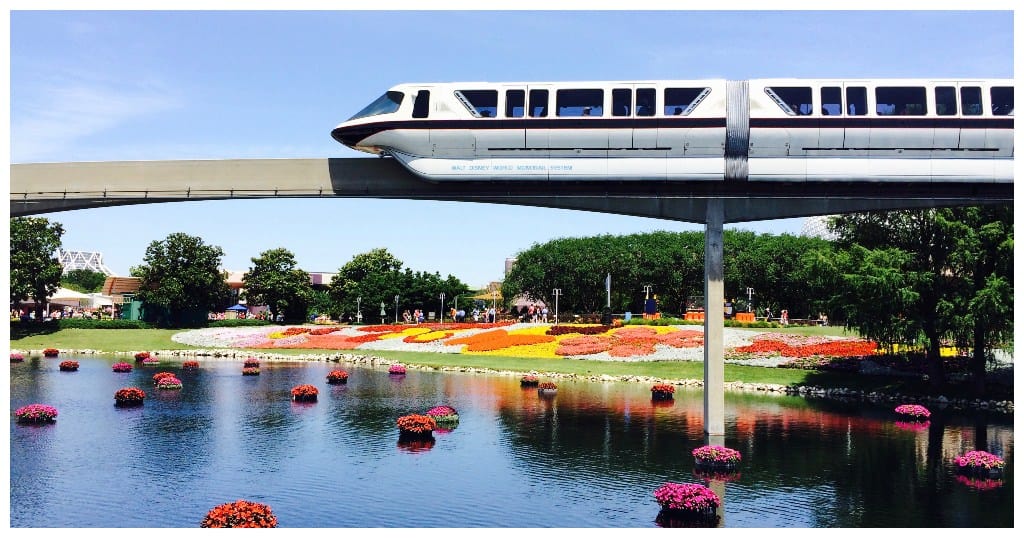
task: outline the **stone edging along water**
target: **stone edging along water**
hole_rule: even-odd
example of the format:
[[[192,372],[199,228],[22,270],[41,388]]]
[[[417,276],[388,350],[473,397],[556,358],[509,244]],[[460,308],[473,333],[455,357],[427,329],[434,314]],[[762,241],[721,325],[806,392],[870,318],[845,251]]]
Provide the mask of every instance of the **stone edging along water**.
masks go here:
[[[944,396],[922,396],[906,397],[899,394],[868,392],[844,388],[825,388],[809,386],[792,387],[783,385],[760,383],[746,383],[738,381],[724,383],[726,390],[797,396],[847,401],[863,401],[878,405],[887,404],[917,403],[941,408],[985,410],[1013,414],[1014,404],[1012,400],[985,400],[961,398],[951,399]],[[218,349],[175,350],[149,351],[154,356],[202,357],[228,360],[251,358],[273,361],[299,361],[342,362],[374,366],[381,365],[385,366],[398,362],[374,356],[342,353],[285,355],[247,350]],[[595,382],[633,382],[649,384],[664,383],[687,387],[703,388],[703,379],[665,379],[647,376],[623,375],[619,376],[599,375],[585,375],[531,371],[532,374],[571,380]],[[516,376],[524,375],[522,371],[505,371],[482,368],[460,367],[434,367],[403,363],[409,369],[417,370]],[[109,352],[85,349],[81,350],[61,350],[61,353],[76,354],[97,354],[134,356],[136,352]],[[28,353],[41,354],[43,350],[29,350]]]

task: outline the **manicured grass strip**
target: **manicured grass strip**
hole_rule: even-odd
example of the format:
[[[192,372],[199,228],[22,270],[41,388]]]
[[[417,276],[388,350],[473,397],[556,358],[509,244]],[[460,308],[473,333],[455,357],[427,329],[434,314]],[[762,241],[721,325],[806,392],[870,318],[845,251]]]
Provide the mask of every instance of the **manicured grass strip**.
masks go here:
[[[130,351],[158,349],[193,349],[195,347],[177,343],[171,340],[172,335],[182,331],[173,329],[119,329],[115,330],[97,329],[63,329],[47,334],[39,334],[11,340],[11,347],[21,349],[43,349],[49,347],[61,349],[88,349],[106,352]]]

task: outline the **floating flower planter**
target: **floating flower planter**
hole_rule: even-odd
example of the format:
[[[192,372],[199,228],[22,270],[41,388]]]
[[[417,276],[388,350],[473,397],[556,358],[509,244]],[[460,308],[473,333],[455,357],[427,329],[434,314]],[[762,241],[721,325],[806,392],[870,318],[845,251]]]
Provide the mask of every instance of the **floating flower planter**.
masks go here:
[[[23,362],[24,360],[24,356],[20,353],[11,353],[10,356],[10,362]]]
[[[299,385],[291,389],[291,393],[293,401],[300,402],[317,402],[318,390],[315,386],[307,384],[302,385]]]
[[[114,372],[118,372],[122,373],[127,372],[131,372],[133,367],[131,364],[122,362],[112,364],[112,369]]]
[[[200,524],[200,528],[277,528],[277,519],[268,505],[244,500],[239,500],[234,502],[220,505],[210,510]]]
[[[741,460],[741,454],[736,450],[716,445],[707,445],[696,448],[692,452],[697,467],[706,469],[723,470],[733,470],[738,466]]]
[[[332,370],[327,374],[326,379],[328,384],[346,384],[348,379],[349,375],[346,371],[342,370]]]
[[[146,366],[154,366],[159,364],[160,363],[159,359],[152,357],[149,357],[145,358],[140,361],[141,365]]]
[[[194,370],[199,369],[199,362],[192,360],[182,362],[182,368],[185,370]]]
[[[260,375],[260,369],[257,367],[246,367],[242,369],[242,376],[256,376]]]
[[[145,392],[138,388],[132,387],[122,388],[115,392],[114,397],[116,406],[125,407],[141,405],[143,404],[145,397]]]
[[[931,413],[928,409],[923,406],[915,404],[903,404],[905,405],[900,405],[895,408],[895,412],[899,415],[904,418],[915,420],[925,420],[929,418]]]
[[[433,439],[432,433],[437,427],[437,423],[433,417],[426,415],[413,414],[400,417],[396,421],[400,434],[400,440]]]
[[[537,387],[539,383],[538,377],[533,375],[525,375],[521,378],[520,383],[522,387]]]
[[[662,513],[658,515],[667,523],[673,524],[664,526],[702,526],[707,523],[717,521],[717,509],[721,504],[720,498],[709,488],[700,484],[684,483],[667,483],[655,490],[654,495],[656,502],[662,507]]]
[[[62,361],[59,365],[59,371],[67,371],[71,372],[79,370],[79,364],[77,361],[73,361],[67,360],[69,361]]]
[[[245,368],[257,368],[261,365],[257,359],[250,357],[245,360],[243,366]]]
[[[406,375],[406,369],[404,365],[398,364],[394,364],[389,367],[388,373],[392,375]]]
[[[1005,461],[998,456],[984,451],[974,450],[976,451],[970,451],[961,456],[957,457],[954,461],[957,466],[957,472],[967,476],[995,478],[1001,476],[1003,470],[1005,466]]]
[[[459,416],[457,412],[453,407],[445,405],[440,405],[429,409],[426,414],[434,419],[439,430],[445,430],[450,431],[458,424]]]
[[[173,390],[182,388],[182,384],[181,380],[176,377],[172,374],[173,375],[162,377],[156,381],[156,388],[160,389],[164,389]]]
[[[652,400],[660,400],[658,401],[672,400],[675,390],[674,386],[667,384],[656,384],[651,387],[651,392]]]
[[[557,394],[557,385],[552,382],[543,382],[538,384],[538,394],[541,396],[553,396]]]
[[[152,377],[153,382],[155,386],[161,379],[167,377],[175,377],[174,373],[166,371],[155,373]]]
[[[30,404],[19,408],[14,412],[18,423],[27,424],[46,424],[55,422],[55,419],[58,414],[56,408],[47,405],[39,404]]]
[[[137,362],[141,362],[145,359],[147,359],[151,357],[150,353],[145,351],[141,352],[139,352],[135,353],[134,357],[136,361]]]
[[[44,357],[50,357],[48,358],[57,357],[59,354],[59,350],[58,350],[54,348],[47,348],[42,351],[44,352],[43,353]]]

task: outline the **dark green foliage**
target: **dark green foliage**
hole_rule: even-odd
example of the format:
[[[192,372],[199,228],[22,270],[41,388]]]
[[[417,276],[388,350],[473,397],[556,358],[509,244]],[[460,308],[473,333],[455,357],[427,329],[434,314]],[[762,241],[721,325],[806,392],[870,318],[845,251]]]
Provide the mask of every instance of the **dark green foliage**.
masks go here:
[[[100,292],[106,279],[106,275],[100,272],[84,269],[77,269],[66,272],[61,278],[61,285],[66,288],[85,293],[91,293]]]
[[[179,325],[192,319],[190,313],[198,311],[205,312],[219,310],[226,307],[230,296],[225,276],[220,269],[223,252],[220,247],[207,245],[200,238],[181,233],[172,233],[163,241],[154,241],[147,247],[143,265],[132,269],[141,278],[140,289],[136,298],[146,303],[147,312],[152,306],[154,312],[160,312],[158,322],[163,325]],[[165,315],[161,309],[167,310]]]
[[[55,254],[61,246],[61,237],[64,232],[61,224],[51,222],[44,218],[22,217],[10,219],[10,301],[16,309],[22,301],[32,298],[35,303],[36,318],[41,319],[47,297],[51,296],[59,288],[62,267]]]
[[[313,290],[308,273],[299,269],[292,253],[283,247],[262,252],[260,256],[251,259],[253,264],[242,278],[248,305],[268,305],[273,315],[283,314],[285,321],[301,321],[306,317]]]

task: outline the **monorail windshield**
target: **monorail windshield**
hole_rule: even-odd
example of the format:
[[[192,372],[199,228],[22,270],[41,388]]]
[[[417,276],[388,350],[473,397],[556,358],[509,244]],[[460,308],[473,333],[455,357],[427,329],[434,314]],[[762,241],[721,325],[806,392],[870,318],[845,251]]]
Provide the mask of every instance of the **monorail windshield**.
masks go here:
[[[398,110],[404,95],[402,92],[394,91],[388,91],[349,119],[352,120],[381,114],[392,113]]]

